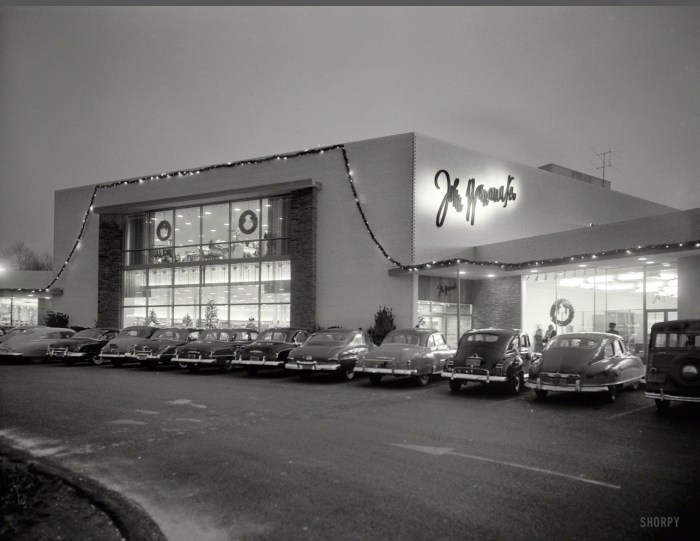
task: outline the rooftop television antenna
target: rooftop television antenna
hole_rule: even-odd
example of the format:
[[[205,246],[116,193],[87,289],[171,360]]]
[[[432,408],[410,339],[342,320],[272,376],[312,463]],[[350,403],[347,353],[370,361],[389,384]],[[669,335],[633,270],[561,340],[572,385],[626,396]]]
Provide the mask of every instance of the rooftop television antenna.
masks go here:
[[[613,151],[610,148],[608,151],[595,154],[600,158],[602,162],[601,166],[597,167],[597,169],[602,171],[602,179],[605,180],[605,171],[606,167],[612,167],[611,159]]]

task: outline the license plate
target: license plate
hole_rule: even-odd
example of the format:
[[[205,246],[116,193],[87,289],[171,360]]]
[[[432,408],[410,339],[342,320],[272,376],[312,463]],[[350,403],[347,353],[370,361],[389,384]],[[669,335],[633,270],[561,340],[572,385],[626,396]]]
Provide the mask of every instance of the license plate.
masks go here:
[[[565,378],[552,378],[552,384],[558,386],[566,386],[567,384],[567,379]]]
[[[196,359],[200,358],[199,354],[198,354],[194,352],[189,352],[188,357],[188,358],[192,359]]]
[[[665,379],[666,374],[664,373],[651,373],[646,376],[646,381],[652,383],[664,383],[666,378]]]
[[[250,358],[250,360],[257,361],[261,360],[259,359],[261,358],[257,355],[251,355]]]

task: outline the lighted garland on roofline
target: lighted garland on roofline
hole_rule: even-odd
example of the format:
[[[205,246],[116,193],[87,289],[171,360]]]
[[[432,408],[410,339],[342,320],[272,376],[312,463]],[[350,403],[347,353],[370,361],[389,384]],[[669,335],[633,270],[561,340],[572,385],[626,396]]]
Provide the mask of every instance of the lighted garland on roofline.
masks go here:
[[[98,190],[112,188],[127,185],[186,177],[222,168],[233,168],[295,158],[337,150],[341,151],[349,183],[357,208],[370,237],[385,258],[396,266],[405,271],[415,272],[437,267],[449,267],[462,264],[478,266],[487,266],[498,267],[503,270],[517,270],[540,266],[550,266],[579,261],[594,260],[599,257],[612,257],[624,254],[630,255],[662,250],[687,250],[700,248],[700,239],[678,243],[666,243],[603,251],[596,253],[588,253],[514,263],[456,258],[429,262],[413,265],[403,264],[391,256],[376,237],[363,210],[355,184],[345,146],[340,144],[323,147],[235,162],[227,162],[195,169],[188,169],[95,185],[87,210],[84,215],[79,233],[67,257],[56,275],[44,289],[16,288],[8,288],[9,291],[38,293],[47,292],[59,279],[79,247],[89,217],[92,213]]]

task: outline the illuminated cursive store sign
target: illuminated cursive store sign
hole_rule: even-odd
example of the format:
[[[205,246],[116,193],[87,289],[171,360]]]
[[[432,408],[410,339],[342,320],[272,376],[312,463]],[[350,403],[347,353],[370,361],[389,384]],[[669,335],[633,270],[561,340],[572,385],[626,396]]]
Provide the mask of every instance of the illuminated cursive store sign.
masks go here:
[[[483,184],[477,186],[474,178],[469,179],[466,191],[466,210],[465,219],[474,225],[477,200],[481,202],[482,206],[486,206],[490,203],[503,202],[503,208],[507,207],[508,202],[517,199],[512,184],[514,177],[509,174],[507,184],[499,187],[485,188]],[[460,178],[455,178],[452,184],[449,173],[445,170],[441,170],[436,173],[434,180],[435,186],[440,191],[439,181],[441,177],[445,178],[447,191],[439,207],[436,218],[436,227],[442,227],[445,219],[448,207],[450,203],[457,212],[463,212],[465,205],[458,189]]]

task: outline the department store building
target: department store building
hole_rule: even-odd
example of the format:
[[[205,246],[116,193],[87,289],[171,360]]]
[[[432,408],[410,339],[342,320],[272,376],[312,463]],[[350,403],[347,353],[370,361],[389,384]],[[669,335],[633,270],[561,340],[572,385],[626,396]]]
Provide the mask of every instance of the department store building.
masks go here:
[[[555,165],[532,167],[495,158],[415,133],[409,133],[252,159],[161,173],[58,191],[55,196],[55,257],[58,279],[51,285],[53,309],[69,314],[73,325],[129,326],[154,322],[163,326],[201,326],[213,313],[220,326],[280,326],[369,328],[381,306],[391,308],[398,327],[428,326],[442,330],[453,347],[462,331],[484,327],[519,327],[531,332],[554,321],[562,331],[604,331],[612,320],[630,344],[644,344],[649,326],[656,321],[700,316],[700,209],[681,211],[612,190],[609,182]]]

